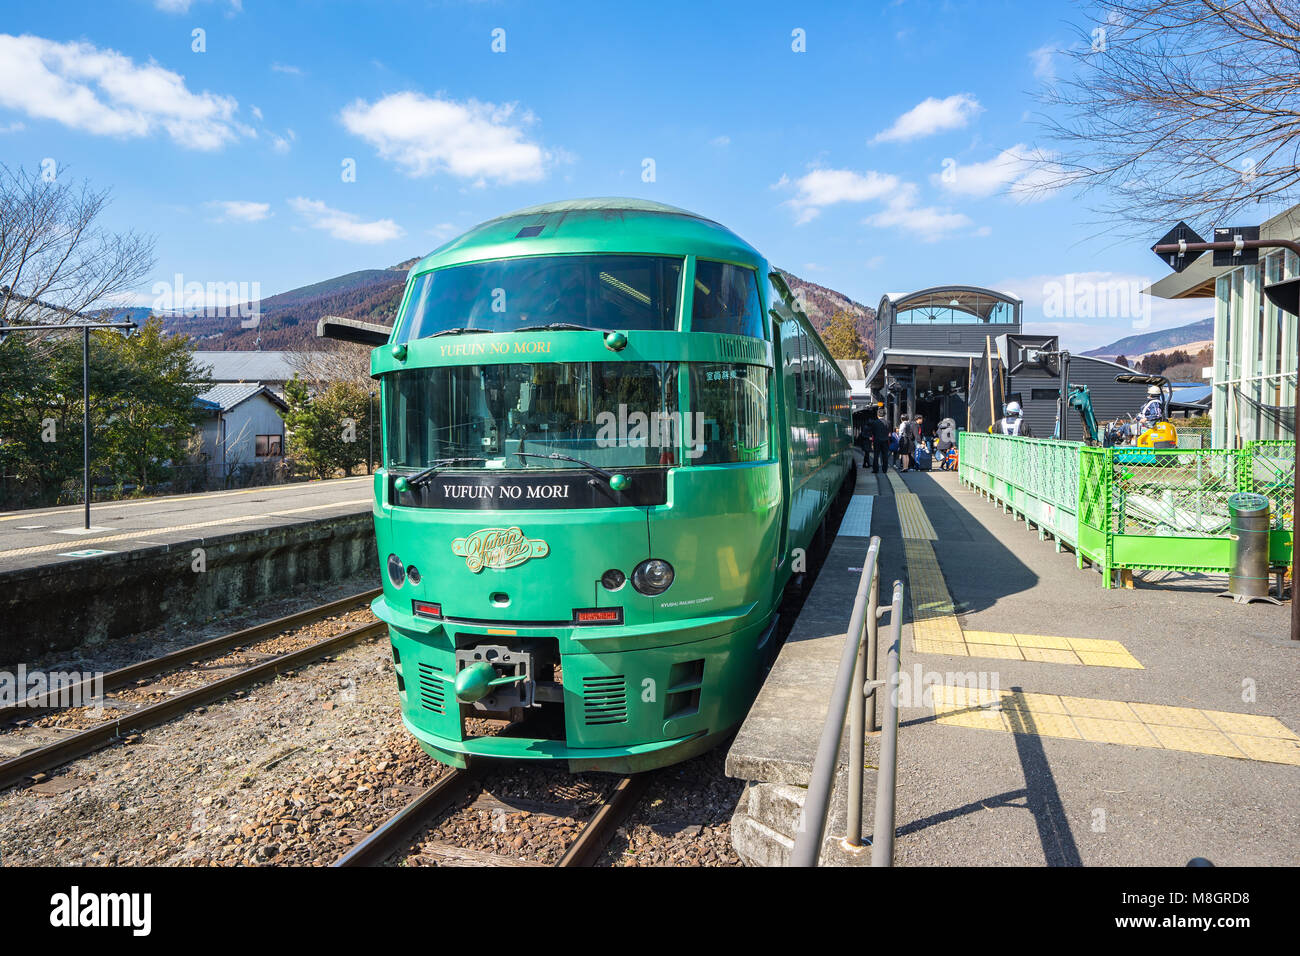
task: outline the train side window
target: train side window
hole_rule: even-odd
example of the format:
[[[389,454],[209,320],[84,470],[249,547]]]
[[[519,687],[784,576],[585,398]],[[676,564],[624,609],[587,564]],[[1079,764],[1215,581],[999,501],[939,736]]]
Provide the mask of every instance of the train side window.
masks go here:
[[[724,363],[690,363],[692,407],[703,423],[704,441],[689,452],[689,463],[700,465],[772,460],[773,455],[769,411],[770,370],[766,367]]]
[[[691,325],[693,331],[744,335],[762,339],[765,334],[756,276],[752,269],[725,263],[697,259],[694,289]]]

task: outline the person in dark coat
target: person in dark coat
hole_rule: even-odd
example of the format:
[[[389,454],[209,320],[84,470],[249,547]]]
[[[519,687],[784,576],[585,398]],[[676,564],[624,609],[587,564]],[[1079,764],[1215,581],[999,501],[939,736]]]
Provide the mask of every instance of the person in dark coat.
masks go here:
[[[868,417],[865,429],[870,433],[872,454],[870,459],[873,473],[888,472],[890,453],[890,433],[887,423],[879,417],[878,410],[873,408],[868,410]]]

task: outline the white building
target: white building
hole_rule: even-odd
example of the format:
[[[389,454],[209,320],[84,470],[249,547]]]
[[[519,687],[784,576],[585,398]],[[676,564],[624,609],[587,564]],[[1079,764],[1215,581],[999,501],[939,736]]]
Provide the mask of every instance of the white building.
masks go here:
[[[283,415],[288,409],[287,404],[269,388],[258,383],[217,385],[200,395],[198,401],[208,414],[200,429],[201,441],[200,460],[210,465],[225,468],[276,461],[283,457],[285,429]]]
[[[1205,253],[1182,272],[1171,274],[1144,291],[1168,299],[1199,298],[1214,299],[1214,363],[1212,371],[1212,436],[1214,448],[1232,448],[1257,439],[1294,439],[1294,408],[1297,368],[1297,318],[1276,308],[1263,293],[1264,285],[1300,275],[1300,262],[1294,254],[1283,250],[1261,250],[1258,265],[1213,267],[1212,253]],[[1260,225],[1260,239],[1300,238],[1300,206],[1295,206]]]

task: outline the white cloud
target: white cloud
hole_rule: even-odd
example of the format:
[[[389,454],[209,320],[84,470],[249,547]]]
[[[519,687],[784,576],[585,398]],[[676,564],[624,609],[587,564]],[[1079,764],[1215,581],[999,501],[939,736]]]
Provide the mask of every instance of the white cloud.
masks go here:
[[[1057,49],[1054,45],[1048,44],[1031,51],[1029,55],[1035,77],[1045,80],[1051,80],[1055,78],[1054,55]]]
[[[728,135],[721,135],[710,140],[710,145],[717,147],[725,147],[729,145],[731,141]]]
[[[189,91],[182,76],[152,62],[141,66],[125,55],[85,43],[61,43],[30,35],[14,36],[0,33],[0,106],[20,110],[32,118],[53,120],[71,128],[98,135],[141,137],[163,130],[178,146],[212,151],[253,132],[234,118],[239,105],[233,97]]]
[[[1032,331],[1059,335],[1065,347],[1080,349],[1094,348],[1139,332],[1180,326],[1213,315],[1212,303],[1204,299],[1167,300],[1141,293],[1159,277],[1112,271],[1094,270],[1085,272],[1036,275],[999,281],[992,287],[1010,292],[1024,300],[1025,326]]]
[[[270,214],[270,203],[241,200],[214,201],[205,204],[219,211],[218,221],[256,222],[267,218]]]
[[[289,152],[292,144],[296,139],[296,135],[293,129],[287,129],[284,137],[273,133],[270,134],[272,141],[272,147],[274,151],[281,154],[285,154]]]
[[[928,98],[897,118],[891,127],[874,136],[872,142],[904,142],[949,130],[965,127],[983,108],[975,97],[969,94],[955,94],[941,100],[933,97]]]
[[[323,201],[299,197],[288,200],[290,207],[304,217],[310,227],[325,231],[334,238],[357,243],[380,243],[399,238],[405,234],[404,230],[391,219],[382,219],[369,222],[361,221],[357,215],[329,208]]]
[[[1022,144],[1016,144],[989,160],[980,163],[960,164],[953,167],[953,174],[947,178],[940,174],[931,176],[931,182],[951,194],[970,197],[986,197],[1002,192],[1021,202],[1031,202],[1045,199],[1052,193],[1068,184],[1070,177],[1066,170],[1054,161],[1054,154]]]
[[[19,121],[15,121],[7,124],[0,125],[0,134],[4,134],[18,132],[24,129],[26,125]]]
[[[807,223],[820,214],[823,207],[842,202],[860,202],[881,199],[897,191],[903,185],[896,176],[869,170],[864,174],[850,170],[814,169],[796,181],[797,195],[786,203],[796,212],[796,224]],[[777,187],[788,184],[788,179],[783,176]]]
[[[496,105],[471,99],[464,102],[425,96],[412,90],[388,95],[371,104],[359,99],[343,110],[340,117],[347,130],[374,145],[380,156],[396,163],[411,176],[425,176],[443,172],[481,184],[491,181],[499,183],[533,182],[544,178],[547,165],[557,157],[525,137],[524,128],[535,120],[527,111],[517,116],[515,104]]]
[[[971,226],[972,222],[966,215],[933,206],[920,207],[916,205],[916,188],[912,183],[906,185],[893,195],[884,209],[864,220],[864,224],[883,229],[897,228],[912,233],[925,242],[934,242]]]
[[[168,13],[179,14],[188,13],[193,4],[193,0],[154,0],[155,9]],[[242,0],[229,0],[230,11],[227,16],[242,12]]]
[[[296,66],[274,62],[271,66],[271,71],[279,72],[291,75],[303,75],[303,70]]]

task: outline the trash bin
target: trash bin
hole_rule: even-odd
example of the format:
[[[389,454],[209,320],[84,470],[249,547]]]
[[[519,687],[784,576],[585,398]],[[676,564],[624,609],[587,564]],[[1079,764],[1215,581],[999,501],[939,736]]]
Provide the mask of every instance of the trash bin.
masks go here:
[[[1250,598],[1269,598],[1269,557],[1270,501],[1265,495],[1240,491],[1229,496],[1228,501],[1231,539],[1229,557],[1229,577],[1228,592],[1235,597]]]

